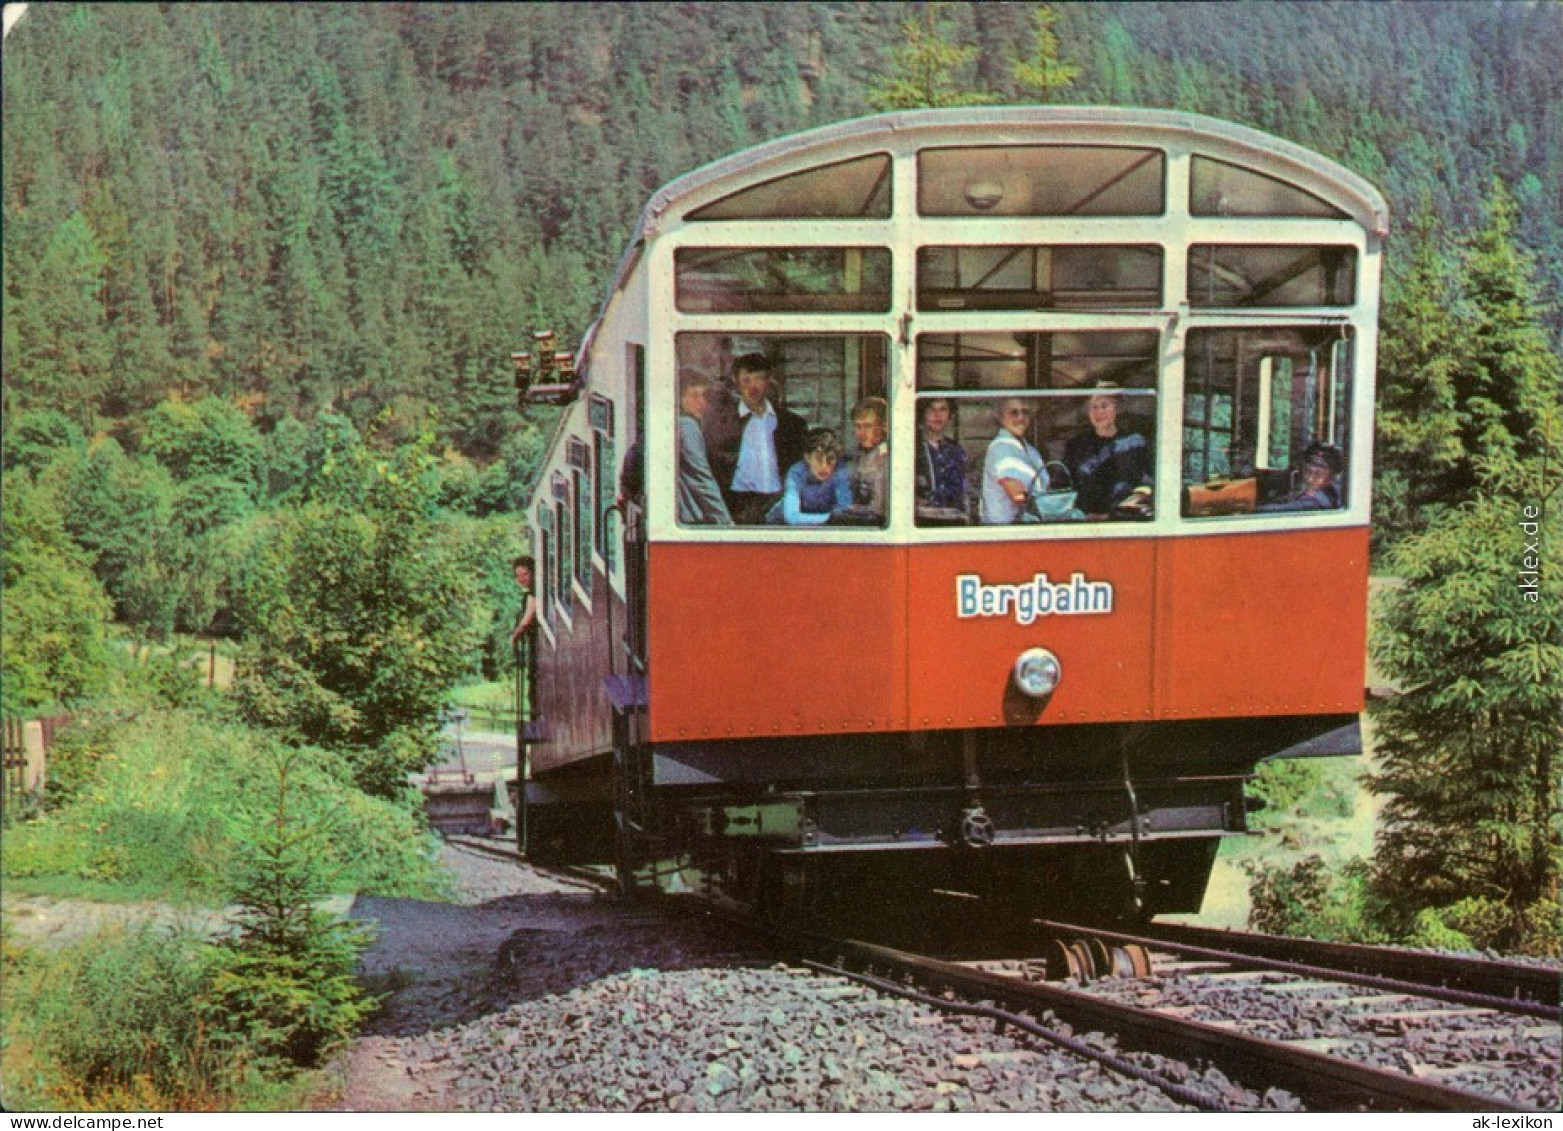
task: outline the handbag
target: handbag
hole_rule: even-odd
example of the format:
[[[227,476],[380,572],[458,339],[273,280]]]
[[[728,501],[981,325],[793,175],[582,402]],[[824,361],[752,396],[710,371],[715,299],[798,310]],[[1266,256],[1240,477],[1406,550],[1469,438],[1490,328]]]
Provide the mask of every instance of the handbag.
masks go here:
[[[1195,517],[1253,513],[1257,503],[1257,479],[1251,476],[1238,479],[1214,479],[1202,484],[1189,484],[1184,487],[1183,510],[1184,516]]]

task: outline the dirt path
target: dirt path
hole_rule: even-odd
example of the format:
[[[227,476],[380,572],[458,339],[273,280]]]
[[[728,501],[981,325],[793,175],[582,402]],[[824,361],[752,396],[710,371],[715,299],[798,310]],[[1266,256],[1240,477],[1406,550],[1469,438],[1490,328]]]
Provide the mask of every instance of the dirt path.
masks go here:
[[[339,1111],[452,1111],[462,1107],[449,1088],[454,1075],[448,1061],[411,1052],[407,1038],[468,1022],[503,1007],[514,986],[508,979],[494,977],[504,943],[519,932],[573,933],[612,915],[612,905],[594,893],[502,861],[492,860],[446,847],[446,861],[458,878],[460,902],[453,904],[364,896],[353,901],[349,917],[374,924],[378,937],[362,959],[367,983],[387,996],[381,1009],[342,1058],[342,1093],[323,1107]]]

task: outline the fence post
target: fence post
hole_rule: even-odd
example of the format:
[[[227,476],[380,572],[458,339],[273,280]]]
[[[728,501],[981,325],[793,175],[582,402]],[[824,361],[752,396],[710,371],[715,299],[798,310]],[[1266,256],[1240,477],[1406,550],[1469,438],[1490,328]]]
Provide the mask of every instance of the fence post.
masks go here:
[[[43,786],[47,770],[45,737],[43,723],[39,720],[26,721],[23,730],[24,763],[21,774],[21,792],[26,793],[36,791]]]

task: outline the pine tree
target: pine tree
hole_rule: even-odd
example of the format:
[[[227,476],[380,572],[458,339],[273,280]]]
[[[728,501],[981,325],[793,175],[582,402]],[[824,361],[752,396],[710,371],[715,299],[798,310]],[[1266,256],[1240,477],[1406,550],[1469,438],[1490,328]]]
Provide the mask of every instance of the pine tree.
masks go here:
[[[1033,11],[1034,31],[1034,47],[1031,57],[1018,59],[1012,64],[1012,73],[1016,82],[1035,93],[1035,100],[1040,103],[1051,102],[1056,93],[1071,85],[1080,72],[1079,66],[1064,61],[1060,55],[1060,43],[1054,27],[1056,15],[1050,5],[1042,5]]]
[[[1501,453],[1488,463],[1479,495],[1399,546],[1389,563],[1404,585],[1389,597],[1375,657],[1404,691],[1374,708],[1378,771],[1369,788],[1387,797],[1374,859],[1375,883],[1395,920],[1389,927],[1422,943],[1489,946],[1557,954],[1563,931],[1559,908],[1559,878],[1563,855],[1557,818],[1560,810],[1559,768],[1563,766],[1558,690],[1563,684],[1563,576],[1536,566],[1557,556],[1563,512],[1547,499],[1559,485],[1560,418],[1551,417],[1552,451],[1523,460]]]
[[[993,95],[962,89],[959,75],[977,55],[978,47],[950,42],[947,20],[938,3],[927,3],[920,16],[904,21],[901,26],[903,41],[894,51],[887,71],[867,92],[868,101],[876,110],[885,111],[931,107],[953,107],[988,104],[995,101]]]
[[[1461,495],[1451,482],[1462,461],[1455,377],[1467,336],[1456,313],[1457,288],[1453,257],[1440,243],[1430,205],[1427,201],[1408,227],[1410,263],[1399,278],[1390,280],[1381,321],[1375,442],[1374,539],[1378,551],[1425,524],[1432,506],[1460,501]]]
[[[1537,426],[1563,392],[1563,360],[1552,346],[1542,324],[1544,312],[1536,297],[1533,260],[1516,243],[1516,206],[1510,190],[1500,181],[1494,181],[1485,209],[1485,222],[1469,241],[1463,258],[1463,275],[1472,306],[1465,369],[1456,376],[1462,407],[1461,434],[1472,464],[1503,451],[1529,457],[1540,452]]]
[[[1563,477],[1563,360],[1547,347],[1525,257],[1509,241],[1512,210],[1502,191],[1495,194],[1487,225],[1470,241],[1463,256],[1466,303],[1458,346],[1427,340],[1427,355],[1451,348],[1456,364],[1448,372],[1457,418],[1431,430],[1450,467],[1442,515],[1395,549],[1388,566],[1404,585],[1390,596],[1375,654],[1389,676],[1405,690],[1376,709],[1380,770],[1370,787],[1388,797],[1375,858],[1376,882],[1399,921],[1390,925],[1425,942],[1557,950],[1559,945],[1560,801],[1558,770],[1563,763],[1558,691],[1563,685],[1563,576],[1546,568],[1563,533],[1559,507],[1551,499]],[[1435,413],[1447,417],[1452,398],[1442,392]]]

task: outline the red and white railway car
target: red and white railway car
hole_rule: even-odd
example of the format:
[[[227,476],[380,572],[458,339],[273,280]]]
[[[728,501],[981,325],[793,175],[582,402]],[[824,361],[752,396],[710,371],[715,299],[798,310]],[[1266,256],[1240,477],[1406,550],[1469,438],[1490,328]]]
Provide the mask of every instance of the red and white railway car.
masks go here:
[[[851,121],[767,143],[685,175],[653,196],[578,360],[579,378],[551,394],[568,403],[529,513],[542,577],[537,741],[530,749],[525,848],[539,855],[615,851],[626,882],[714,886],[742,899],[796,898],[826,872],[993,890],[1038,909],[1197,911],[1220,836],[1245,830],[1244,779],[1267,756],[1355,750],[1363,696],[1374,363],[1385,203],[1370,184],[1322,156],[1243,126],[1157,109],[1018,107],[904,112]],[[759,354],[770,364],[772,404],[852,443],[854,406],[872,396],[888,403],[884,514],[816,525],[680,521],[680,379],[707,378],[729,399],[735,360]],[[987,452],[998,438],[1042,463],[1019,521],[999,522]],[[931,402],[966,466],[959,492],[941,499],[921,427]],[[705,418],[702,432],[719,489],[730,493],[734,455]],[[621,471],[635,448],[644,488],[617,505]]]

